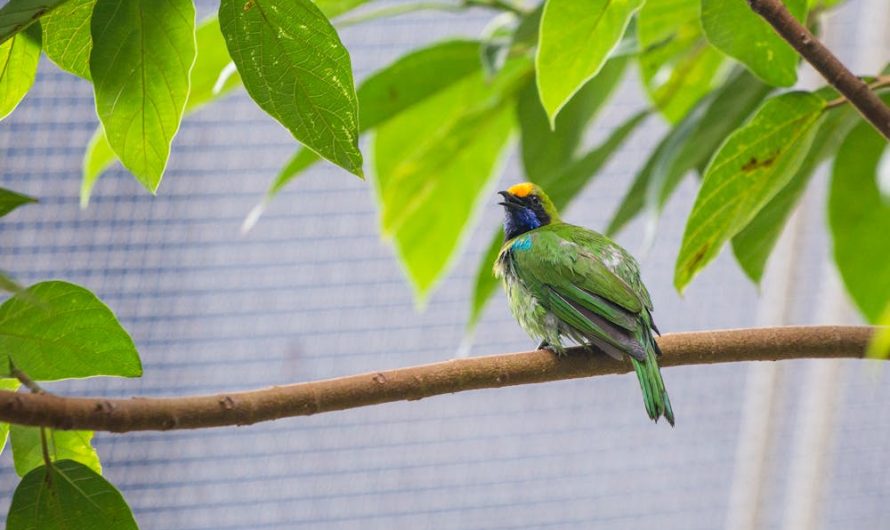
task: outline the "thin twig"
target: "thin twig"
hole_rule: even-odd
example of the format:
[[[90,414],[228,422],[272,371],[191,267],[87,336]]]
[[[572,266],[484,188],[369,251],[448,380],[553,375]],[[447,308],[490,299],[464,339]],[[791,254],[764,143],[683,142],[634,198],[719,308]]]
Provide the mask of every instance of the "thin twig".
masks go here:
[[[890,76],[886,75],[878,76],[875,80],[868,84],[869,89],[873,91],[877,91],[883,88],[890,86]],[[827,108],[834,108],[840,106],[849,102],[848,98],[841,96],[825,104]]]
[[[449,393],[629,372],[629,363],[616,361],[603,354],[592,354],[574,348],[567,357],[558,358],[546,350],[452,360],[425,365],[243,392],[189,397],[112,399],[56,396],[52,394],[25,394],[0,391],[0,421],[54,428],[119,432],[151,430],[191,429],[250,424],[288,417],[301,416],[405,400],[415,400]],[[872,327],[815,326],[747,329],[668,334],[659,338],[658,343],[664,354],[660,362],[663,367],[745,361],[767,361],[806,358],[861,358],[874,331]]]
[[[790,44],[834,87],[884,136],[890,141],[890,110],[875,93],[870,90],[866,83],[849,71],[832,52],[825,47],[804,25],[797,21],[780,0],[748,0],[750,7],[770,24],[780,36]]]
[[[19,382],[33,393],[40,394],[46,394],[46,391],[26,374],[14,365],[10,358],[9,363],[10,376],[11,375],[20,381]]]

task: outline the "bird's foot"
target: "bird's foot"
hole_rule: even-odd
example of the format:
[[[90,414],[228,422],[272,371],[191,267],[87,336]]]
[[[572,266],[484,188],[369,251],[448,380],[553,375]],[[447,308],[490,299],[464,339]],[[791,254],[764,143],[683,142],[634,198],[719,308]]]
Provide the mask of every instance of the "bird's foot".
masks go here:
[[[561,348],[556,347],[546,341],[541,341],[536,348],[539,350],[545,350],[558,356],[561,357],[565,355],[565,350]]]

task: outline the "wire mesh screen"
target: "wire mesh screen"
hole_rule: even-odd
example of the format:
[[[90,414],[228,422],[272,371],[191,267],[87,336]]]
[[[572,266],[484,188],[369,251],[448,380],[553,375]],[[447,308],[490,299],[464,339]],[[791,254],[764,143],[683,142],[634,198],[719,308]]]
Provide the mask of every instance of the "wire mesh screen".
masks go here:
[[[476,264],[501,216],[492,197],[464,254],[421,313],[389,246],[380,240],[371,186],[329,165],[319,165],[280,194],[250,234],[239,235],[241,221],[297,146],[288,133],[258,109],[242,91],[187,118],[175,141],[170,164],[157,196],[152,198],[122,169],[111,170],[100,179],[88,210],[78,208],[82,151],[97,124],[89,85],[43,62],[36,85],[19,109],[0,126],[1,185],[39,197],[41,204],[22,209],[0,222],[0,265],[25,283],[58,277],[87,286],[110,305],[133,336],[143,359],[145,376],[137,380],[96,379],[50,385],[53,390],[111,396],[178,395],[253,388],[444,360],[454,356],[462,340]],[[650,424],[644,413],[636,380],[629,375],[473,392],[243,427],[199,431],[95,436],[106,476],[121,489],[144,529],[403,528],[641,528],[712,529],[724,525],[736,459],[746,364],[667,369],[664,374],[677,415],[677,428]],[[822,456],[827,461],[822,519],[824,528],[876,528],[888,526],[888,430],[882,404],[889,399],[885,374],[850,363],[843,379],[834,446]],[[679,298],[672,288],[673,264],[696,187],[690,175],[661,219],[655,244],[641,259],[662,332],[755,325],[758,294],[726,252]],[[411,15],[343,31],[359,79],[416,46],[452,35],[477,36],[489,16],[476,10],[464,15]],[[653,126],[636,134],[565,214],[570,221],[602,230],[639,166],[663,131]],[[805,362],[784,365],[787,375],[764,501],[763,527],[781,527],[790,454]],[[828,251],[818,188],[806,212],[793,298],[793,323],[813,322]],[[530,349],[532,345],[512,319],[499,292],[476,332],[472,355]],[[598,121],[589,141],[596,142],[646,103],[633,71]],[[4,514],[17,480],[7,450],[0,467],[0,513]],[[640,249],[645,223],[637,222],[619,238],[632,252]],[[501,183],[517,182],[522,174],[515,155],[508,164]],[[860,15],[856,2],[838,19],[843,23]]]

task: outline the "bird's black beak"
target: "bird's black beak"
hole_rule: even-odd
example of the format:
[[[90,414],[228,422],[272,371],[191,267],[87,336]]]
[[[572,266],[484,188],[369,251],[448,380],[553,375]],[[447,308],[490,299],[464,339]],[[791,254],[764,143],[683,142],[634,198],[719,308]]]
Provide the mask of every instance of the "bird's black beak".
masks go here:
[[[522,208],[523,206],[520,199],[516,197],[507,191],[500,191],[497,193],[504,197],[505,200],[502,202],[497,203],[508,208]]]

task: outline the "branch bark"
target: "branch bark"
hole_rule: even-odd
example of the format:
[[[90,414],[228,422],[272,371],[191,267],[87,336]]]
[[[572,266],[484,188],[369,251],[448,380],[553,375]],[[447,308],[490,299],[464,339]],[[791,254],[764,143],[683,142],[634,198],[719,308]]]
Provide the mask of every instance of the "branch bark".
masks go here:
[[[866,83],[849,71],[831,51],[827,48],[802,24],[788,11],[781,0],[748,0],[751,9],[767,21],[779,35],[795,48],[820,74],[850,102],[864,118],[868,121],[886,138],[890,141],[890,110],[869,87]]]
[[[417,400],[433,396],[469,390],[492,388],[630,372],[630,363],[616,361],[602,354],[586,352],[576,348],[567,357],[559,358],[545,350],[453,360],[418,366],[243,392],[189,397],[110,399],[59,396],[55,394],[31,394],[0,391],[0,421],[53,428],[118,432],[204,428],[250,424],[288,417],[309,415],[404,400]],[[772,361],[803,358],[862,358],[874,329],[870,327],[817,326],[746,329],[668,334],[658,340],[664,355],[659,363],[664,367],[746,361]]]

